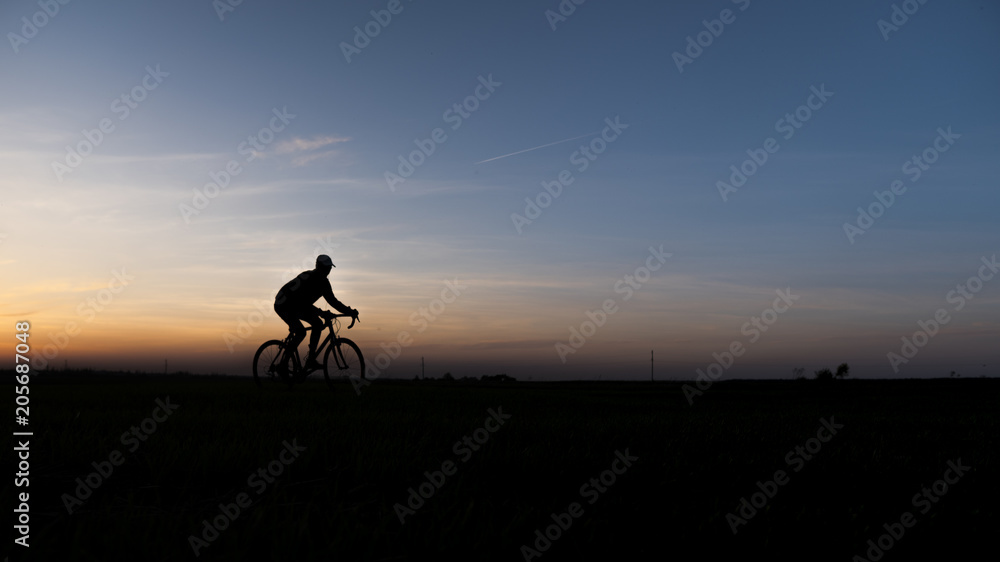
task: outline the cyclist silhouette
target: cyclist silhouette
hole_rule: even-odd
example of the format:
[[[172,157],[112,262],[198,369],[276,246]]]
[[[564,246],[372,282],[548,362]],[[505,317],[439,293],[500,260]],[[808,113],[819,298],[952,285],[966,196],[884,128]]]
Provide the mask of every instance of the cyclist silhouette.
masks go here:
[[[282,287],[276,295],[274,310],[289,327],[294,349],[304,340],[306,330],[301,321],[307,321],[313,329],[310,337],[308,358],[305,367],[307,371],[321,368],[315,357],[315,351],[320,339],[322,323],[320,317],[327,317],[332,314],[317,307],[313,304],[321,297],[341,313],[357,318],[358,311],[343,304],[334,296],[328,276],[334,266],[330,257],[326,255],[318,255],[315,270],[304,271]]]

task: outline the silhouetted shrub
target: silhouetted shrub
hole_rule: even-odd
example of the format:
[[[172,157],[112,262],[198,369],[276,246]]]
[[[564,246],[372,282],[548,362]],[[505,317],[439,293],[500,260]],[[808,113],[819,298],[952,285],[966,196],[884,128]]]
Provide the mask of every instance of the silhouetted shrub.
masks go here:
[[[850,368],[847,363],[841,363],[837,368],[835,375],[836,378],[841,379],[848,376]]]

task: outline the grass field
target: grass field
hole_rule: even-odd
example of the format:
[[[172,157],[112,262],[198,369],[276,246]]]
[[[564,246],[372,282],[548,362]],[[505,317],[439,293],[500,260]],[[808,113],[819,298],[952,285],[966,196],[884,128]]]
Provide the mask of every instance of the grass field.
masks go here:
[[[768,560],[850,560],[865,553],[907,511],[915,518],[880,559],[887,561],[928,559],[975,560],[977,546],[992,546],[999,525],[998,379],[878,381],[736,381],[716,383],[689,406],[678,383],[517,383],[492,385],[376,381],[358,397],[347,382],[332,393],[320,382],[285,391],[260,393],[248,378],[113,377],[73,383],[37,376],[31,382],[30,553],[34,560],[590,560],[716,560],[757,554]],[[762,503],[736,530],[731,530],[743,497]],[[409,513],[400,509],[420,486],[429,497]],[[103,469],[111,474],[90,476],[95,489],[67,502],[90,475]],[[970,469],[947,473],[951,486],[932,488],[958,459]],[[11,560],[26,559],[24,548],[10,545]],[[7,478],[4,492],[13,505],[13,478]],[[537,539],[551,524],[549,543]],[[204,528],[213,519],[222,530]],[[156,400],[174,410],[167,416]]]

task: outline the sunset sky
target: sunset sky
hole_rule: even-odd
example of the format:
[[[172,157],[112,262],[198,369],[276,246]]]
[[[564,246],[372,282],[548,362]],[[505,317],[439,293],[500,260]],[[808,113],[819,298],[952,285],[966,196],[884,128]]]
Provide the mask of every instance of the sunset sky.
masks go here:
[[[722,377],[789,377],[848,361],[856,378],[994,375],[1000,362],[1000,277],[988,266],[1000,251],[998,155],[1000,144],[1000,6],[981,0],[798,2],[791,1],[621,2],[296,1],[143,2],[11,0],[0,3],[0,170],[0,310],[13,340],[14,322],[29,320],[36,366],[161,370],[248,374],[256,346],[288,332],[271,307],[279,287],[325,252],[337,264],[330,277],[337,298],[361,311],[361,323],[348,333],[371,361],[404,330],[413,340],[392,362],[384,376],[413,378],[424,356],[429,376],[503,373],[532,380],[649,378],[650,350],[655,350],[657,379],[692,379],[738,341],[744,350]],[[904,364],[889,361],[941,308],[948,316]],[[763,313],[766,331],[743,327]],[[858,208],[885,212],[869,221]],[[571,327],[591,335],[571,341]],[[588,312],[602,324],[589,332]],[[796,296],[788,307],[776,291]]]

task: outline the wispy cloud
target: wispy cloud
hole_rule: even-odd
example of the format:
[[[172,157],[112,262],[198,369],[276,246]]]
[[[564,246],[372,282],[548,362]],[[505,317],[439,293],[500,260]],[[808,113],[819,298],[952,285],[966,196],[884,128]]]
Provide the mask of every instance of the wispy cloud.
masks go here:
[[[0,146],[22,147],[26,145],[35,146],[58,147],[77,139],[79,132],[69,129],[61,122],[66,119],[63,111],[33,107],[26,107],[15,112],[6,112],[0,113]]]
[[[352,139],[348,137],[318,136],[311,139],[295,138],[279,142],[274,149],[274,154],[287,154],[315,150],[332,144],[346,142]]]
[[[330,150],[328,151],[311,153],[295,157],[292,161],[292,165],[295,167],[303,166],[317,160],[325,160],[339,155],[342,152],[338,150]]]
[[[276,143],[272,149],[265,152],[254,153],[257,158],[266,158],[272,156],[292,156],[291,165],[295,167],[301,167],[317,161],[330,159],[340,155],[341,150],[319,150],[325,147],[350,141],[351,137],[341,137],[326,135],[309,138],[296,137]]]

